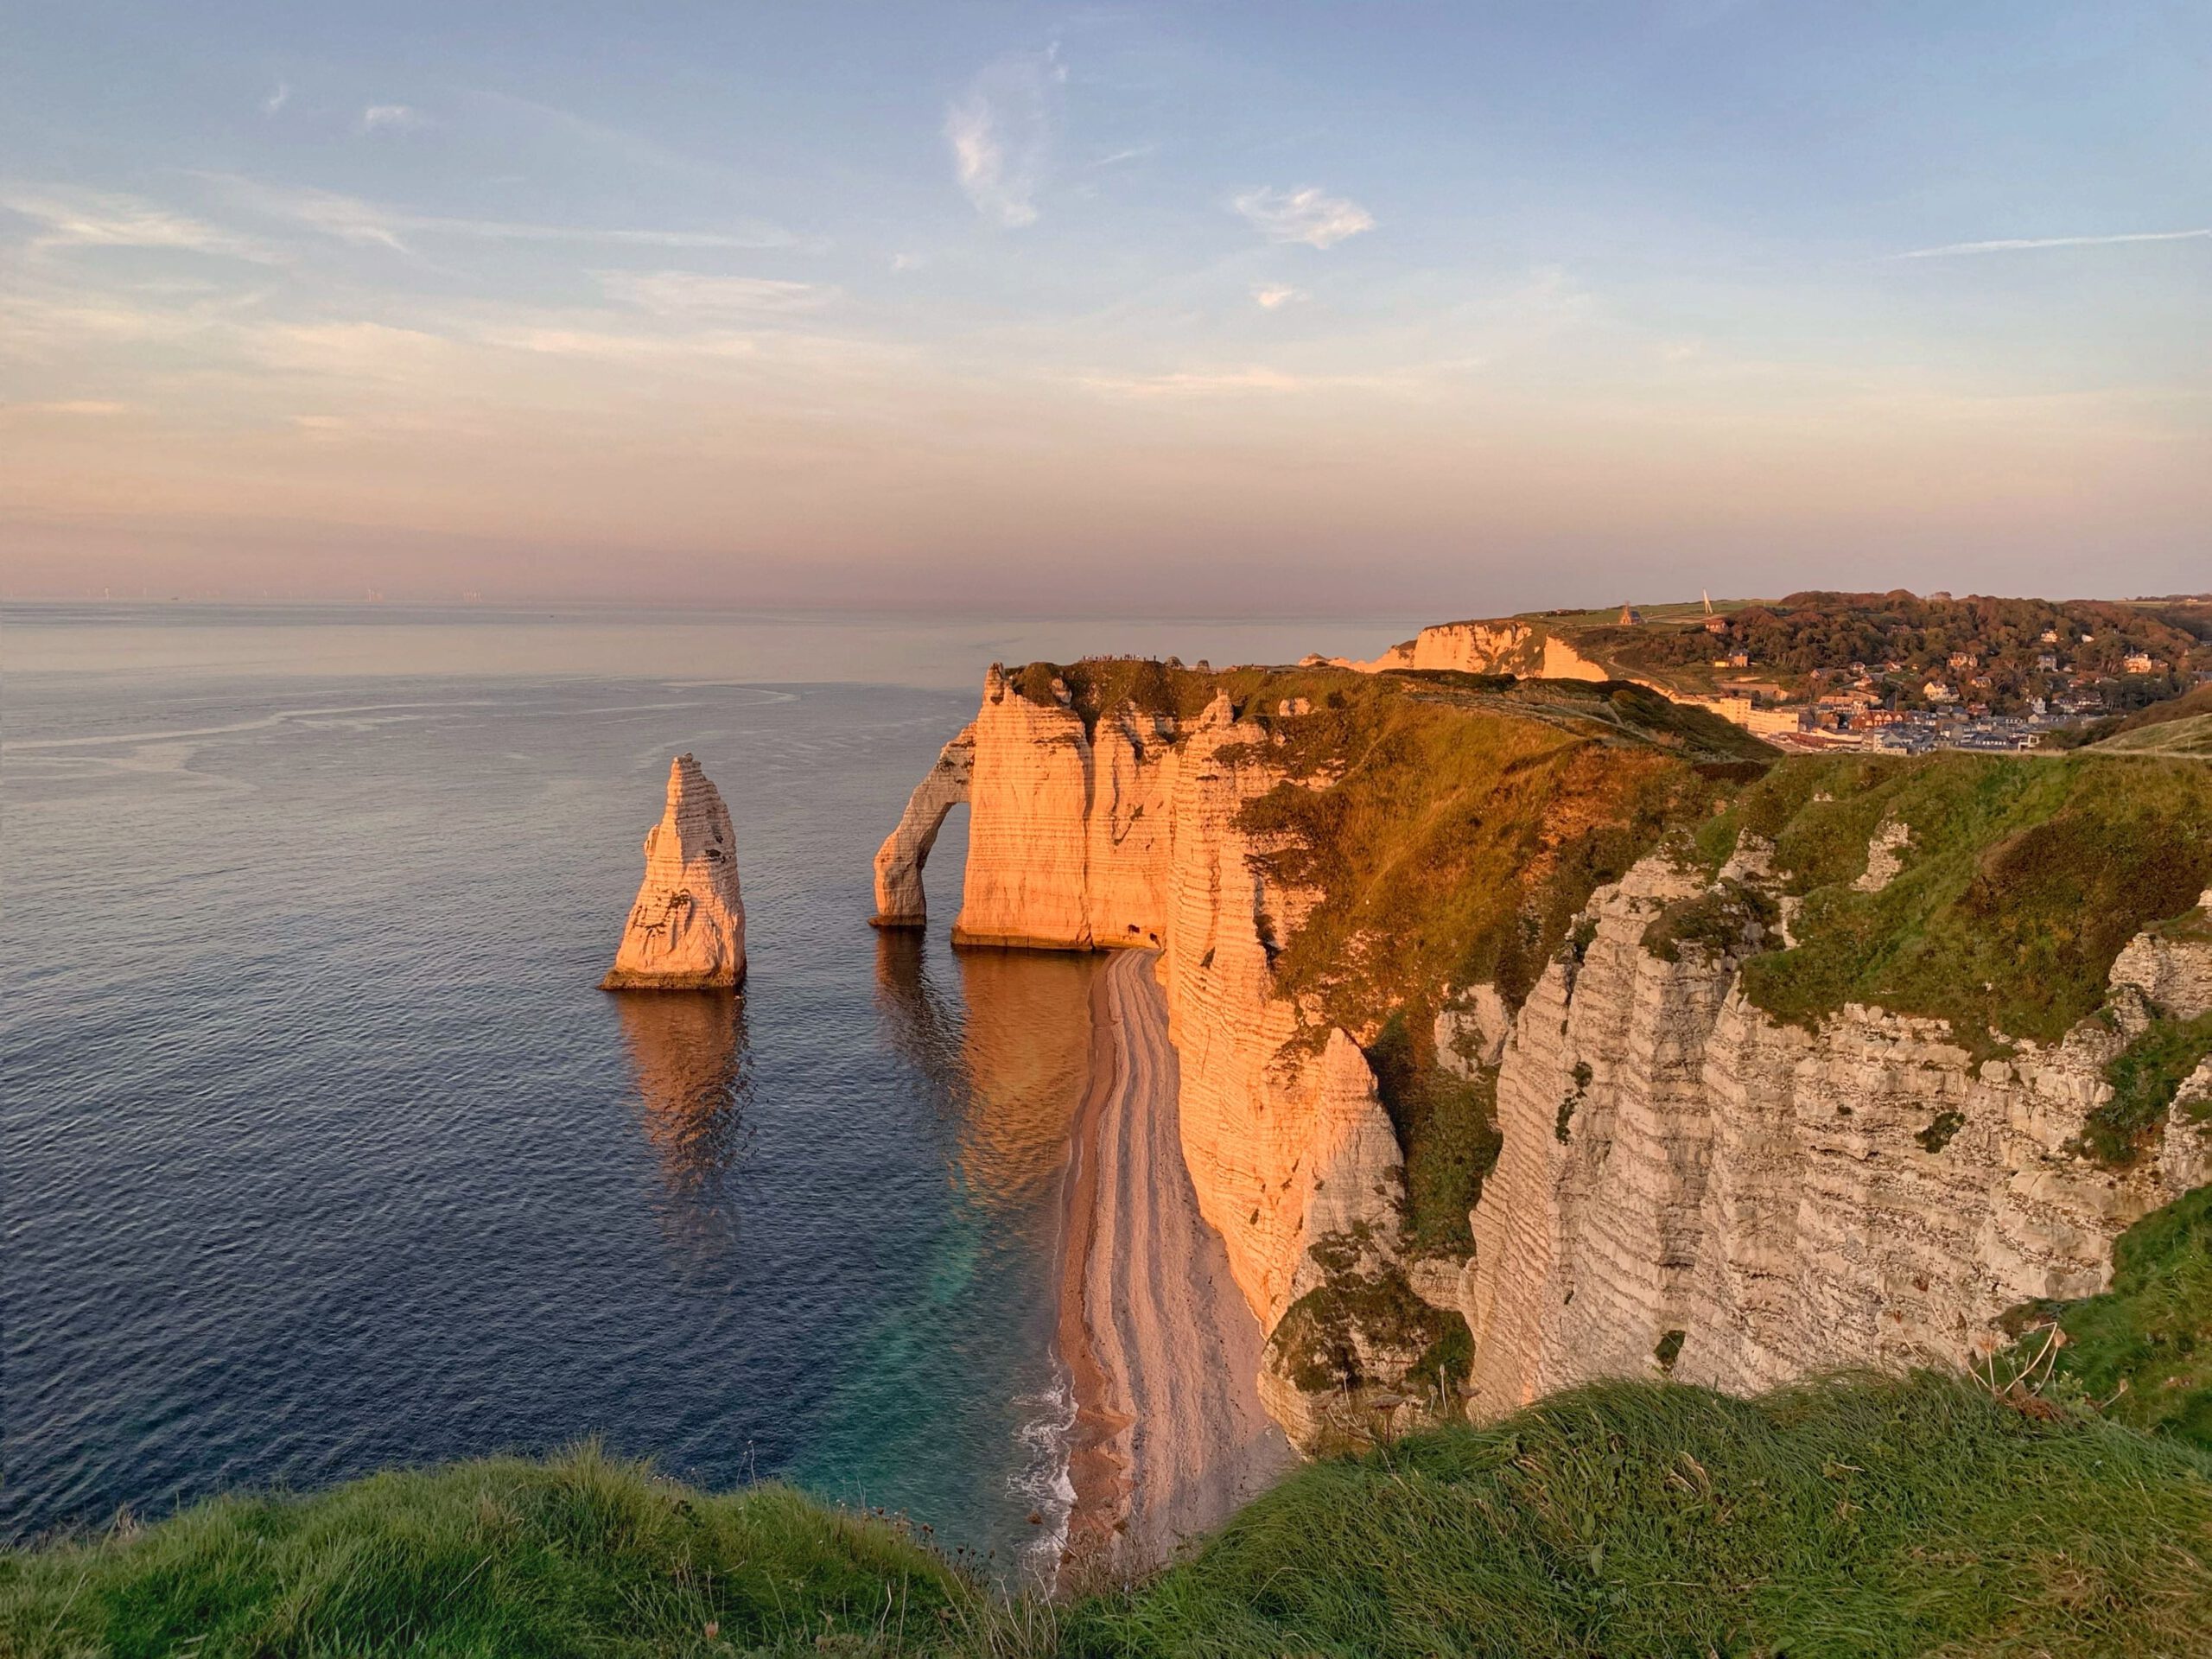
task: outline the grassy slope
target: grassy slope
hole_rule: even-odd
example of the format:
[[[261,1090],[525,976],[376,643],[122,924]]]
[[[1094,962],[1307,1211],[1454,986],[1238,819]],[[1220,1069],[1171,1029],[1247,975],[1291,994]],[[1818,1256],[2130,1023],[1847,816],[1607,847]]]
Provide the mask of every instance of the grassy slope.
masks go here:
[[[1789,890],[1805,899],[1792,929],[1798,945],[1747,962],[1743,982],[1751,1001],[1778,1018],[1808,1023],[1852,1001],[1948,1020],[1968,1046],[1993,1046],[2000,1035],[2052,1041],[2101,1005],[2111,963],[2126,941],[2149,923],[2188,911],[2212,877],[2212,770],[2192,762],[2082,753],[2056,760],[1940,753],[1919,757],[1849,757],[1794,760],[1775,768],[1700,832],[1700,848],[1714,864],[1743,830],[1772,839]],[[1913,831],[1902,873],[1878,894],[1854,891],[1874,830],[1894,816]]]
[[[1079,1652],[1539,1655],[2197,1654],[2212,1624],[2212,1461],[2108,1424],[2035,1421],[1965,1386],[1925,1375],[1905,1382],[1813,1386],[1748,1402],[1671,1385],[1613,1384],[1557,1396],[1492,1428],[1442,1431],[1361,1461],[1312,1465],[1249,1507],[1196,1557],[1122,1605],[1095,1607],[1073,1622],[1070,1648]]]
[[[726,1653],[756,1647],[808,1649],[823,1632],[934,1633],[977,1601],[973,1587],[939,1557],[884,1522],[840,1514],[783,1488],[710,1497],[586,1451],[543,1463],[498,1458],[429,1471],[383,1473],[307,1499],[225,1498],[196,1506],[156,1525],[95,1543],[0,1557],[0,1653],[14,1656],[329,1656],[365,1654],[544,1656]],[[703,1635],[716,1623],[721,1646]]]
[[[2212,755],[2212,685],[2206,685],[2124,716],[2113,716],[2090,725],[2082,738],[2085,743],[2126,752],[2175,750]]]
[[[1432,1433],[1360,1460],[1312,1465],[1250,1506],[1192,1557],[1149,1584],[1057,1609],[991,1599],[886,1523],[838,1516],[779,1490],[712,1498],[588,1456],[540,1465],[505,1459],[356,1483],[306,1500],[219,1502],[108,1541],[0,1558],[0,1650],[22,1656],[193,1653],[201,1659],[353,1655],[723,1655],[750,1650],[1027,1655],[2098,1654],[2197,1653],[2212,1619],[2212,1459],[2093,1418],[2032,1419],[1961,1382],[1926,1376],[1801,1388],[1752,1403],[1668,1384],[1609,1384],[1556,1397],[1497,1426]]]

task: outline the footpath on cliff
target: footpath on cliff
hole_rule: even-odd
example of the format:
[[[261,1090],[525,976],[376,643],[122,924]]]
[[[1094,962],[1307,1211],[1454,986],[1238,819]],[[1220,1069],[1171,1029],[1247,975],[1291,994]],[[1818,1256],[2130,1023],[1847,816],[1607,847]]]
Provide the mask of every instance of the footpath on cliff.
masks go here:
[[[1069,1562],[1077,1573],[1133,1574],[1166,1560],[1180,1541],[1212,1529],[1294,1465],[1297,1458],[1256,1392],[1263,1334],[1232,1278],[1224,1242],[1203,1219],[1181,1147],[1178,1109],[1179,1073],[1151,950],[1119,951],[1094,982],[1092,1073],[1077,1129],[1070,1179],[1070,1231],[1063,1286],[1062,1345],[1080,1408],[1070,1472],[1077,1494],[1068,1535]]]

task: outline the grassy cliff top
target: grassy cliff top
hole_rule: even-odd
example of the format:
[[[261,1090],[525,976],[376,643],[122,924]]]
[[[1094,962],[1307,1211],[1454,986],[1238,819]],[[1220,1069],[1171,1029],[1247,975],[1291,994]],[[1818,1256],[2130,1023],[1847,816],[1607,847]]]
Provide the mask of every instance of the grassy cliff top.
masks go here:
[[[712,1497],[586,1452],[543,1463],[499,1459],[359,1481],[304,1499],[226,1498],[108,1538],[0,1556],[0,1649],[20,1659],[89,1655],[302,1659],[313,1656],[726,1656],[749,1652],[1020,1656],[1862,1654],[2197,1654],[2212,1620],[2212,1459],[2077,1412],[2031,1416],[1962,1382],[1924,1376],[1810,1385],[1749,1402],[1677,1385],[1617,1382],[1559,1395],[1491,1427],[1429,1433],[1360,1459],[1307,1465],[1150,1583],[1058,1605],[998,1599],[888,1522],[841,1514],[777,1487]]]
[[[1792,759],[1771,769],[1700,831],[1699,845],[1713,868],[1745,831],[1772,842],[1785,889],[1803,900],[1791,925],[1795,947],[1753,957],[1743,969],[1745,994],[1775,1017],[1808,1024],[1852,1001],[1946,1020],[1970,1048],[2009,1037],[2054,1041],[2102,1006],[2111,967],[2121,947],[2146,925],[2187,912],[2212,879],[2212,768],[2191,760],[2102,754],[2094,749],[2061,758],[1936,753],[1916,757],[1851,756]],[[1889,822],[1910,830],[1898,874],[1878,892],[1859,891],[1873,834]]]

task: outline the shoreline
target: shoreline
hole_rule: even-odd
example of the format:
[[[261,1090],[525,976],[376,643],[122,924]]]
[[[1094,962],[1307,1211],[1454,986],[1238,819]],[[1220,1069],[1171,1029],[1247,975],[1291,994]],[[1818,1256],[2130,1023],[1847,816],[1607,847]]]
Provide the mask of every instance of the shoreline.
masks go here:
[[[1117,950],[1092,982],[1090,1071],[1072,1134],[1061,1262],[1060,1355],[1077,1405],[1067,1457],[1072,1501],[1059,1565],[1063,1574],[1123,1580],[1166,1562],[1183,1539],[1211,1529],[1296,1464],[1296,1455],[1257,1397],[1263,1334],[1230,1274],[1225,1244],[1201,1216],[1179,1141],[1178,1068],[1151,950]]]
[[[1096,1230],[1096,1142],[1099,1125],[1118,1079],[1119,1062],[1107,980],[1108,964],[1094,976],[1089,995],[1090,1026],[1088,1076],[1071,1129],[1069,1166],[1063,1183],[1064,1214],[1058,1274],[1060,1289],[1057,1344],[1076,1407],[1067,1451],[1067,1472],[1072,1493],[1057,1572],[1095,1562],[1110,1550],[1128,1500],[1130,1469],[1111,1444],[1130,1421],[1107,1405],[1107,1379],[1091,1344],[1084,1287]]]

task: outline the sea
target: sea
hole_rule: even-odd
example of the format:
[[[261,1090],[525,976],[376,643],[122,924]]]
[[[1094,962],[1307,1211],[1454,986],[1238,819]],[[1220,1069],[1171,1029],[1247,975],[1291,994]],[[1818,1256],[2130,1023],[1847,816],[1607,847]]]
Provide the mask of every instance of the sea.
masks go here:
[[[106,602],[0,607],[0,1540],[96,1530],[226,1491],[309,1491],[385,1467],[596,1442],[715,1490],[781,1478],[843,1503],[906,1515],[944,1549],[1006,1580],[1050,1571],[1066,1513],[1069,1393],[1053,1348],[1067,1132],[1085,1079],[1089,957],[950,947],[967,827],[956,810],[927,868],[928,930],[872,931],[870,856],[943,742],[972,715],[984,665],[1109,651],[1238,663],[1376,652],[1414,631],[1405,620],[948,619],[546,607]],[[731,809],[747,917],[748,979],[735,995],[601,992],[675,753],[695,753]]]

